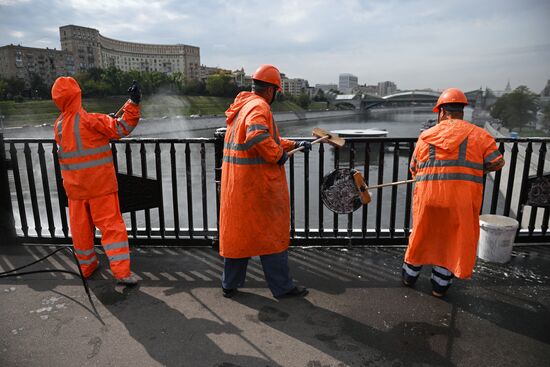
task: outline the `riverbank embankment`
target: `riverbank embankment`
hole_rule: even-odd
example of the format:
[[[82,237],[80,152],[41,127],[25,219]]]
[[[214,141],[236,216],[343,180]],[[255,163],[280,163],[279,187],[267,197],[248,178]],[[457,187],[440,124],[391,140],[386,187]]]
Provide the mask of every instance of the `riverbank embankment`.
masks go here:
[[[233,101],[233,98],[209,96],[187,96],[158,94],[144,97],[141,106],[141,113],[143,118],[185,118],[202,116],[207,117],[224,116],[224,112]],[[21,102],[9,101],[0,101],[0,121],[5,128],[14,127],[21,127],[38,126],[52,123],[59,115],[59,111],[51,99],[43,100],[29,100]],[[84,109],[90,112],[108,113],[117,111],[125,100],[127,96],[107,96],[99,98],[83,98],[82,103]],[[272,106],[273,112],[286,112],[300,116],[310,111],[325,111],[327,107],[326,102],[311,102],[308,111],[305,110],[292,101],[287,100],[283,101],[276,101]]]

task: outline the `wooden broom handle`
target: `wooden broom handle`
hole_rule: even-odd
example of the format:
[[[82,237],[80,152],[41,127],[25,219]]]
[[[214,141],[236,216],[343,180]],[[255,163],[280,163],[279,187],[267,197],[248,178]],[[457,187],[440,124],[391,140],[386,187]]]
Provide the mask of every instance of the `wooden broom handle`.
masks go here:
[[[115,117],[116,118],[120,117],[123,113],[124,106],[125,106],[127,102],[116,112]]]
[[[302,146],[298,148],[296,148],[288,152],[287,154],[289,157],[295,153],[304,149],[306,147]],[[310,143],[313,144],[315,144],[320,142],[323,140],[330,138],[330,135],[326,135],[324,136],[319,138]]]
[[[381,187],[393,186],[398,185],[412,183],[416,181],[413,179],[409,179],[411,180],[407,180],[401,181],[388,183],[372,186],[368,186],[368,189],[383,188]]]

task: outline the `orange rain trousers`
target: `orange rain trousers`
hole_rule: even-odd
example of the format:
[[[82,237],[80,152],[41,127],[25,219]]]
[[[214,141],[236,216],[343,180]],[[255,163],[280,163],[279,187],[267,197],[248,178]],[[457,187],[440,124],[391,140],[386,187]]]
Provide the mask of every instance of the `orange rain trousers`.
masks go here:
[[[102,232],[102,245],[109,259],[112,272],[115,278],[120,279],[130,276],[130,259],[127,230],[121,214],[119,206],[118,193],[113,193],[88,199],[78,200],[69,199],[70,224],[75,252],[84,276],[89,277],[98,266],[98,260],[94,248],[94,230],[96,226]]]

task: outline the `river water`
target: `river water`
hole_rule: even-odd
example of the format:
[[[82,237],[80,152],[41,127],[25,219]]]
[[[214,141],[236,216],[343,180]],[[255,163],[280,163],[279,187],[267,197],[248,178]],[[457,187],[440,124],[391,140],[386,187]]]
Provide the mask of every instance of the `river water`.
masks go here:
[[[216,227],[215,207],[214,152],[212,144],[205,144],[206,206],[202,199],[201,144],[175,144],[176,171],[171,170],[170,144],[159,143],[164,207],[163,211],[167,228],[173,228],[175,223],[175,209],[178,209],[177,217],[181,228],[188,228],[192,220],[194,229]],[[386,129],[390,138],[418,138],[422,123],[437,117],[428,107],[410,107],[412,108],[376,109],[366,114],[337,118],[286,122],[279,125],[282,136],[309,137],[314,126],[327,130],[352,129]],[[319,229],[321,219],[324,229],[337,227],[340,231],[347,231],[349,215],[338,215],[336,225],[334,214],[324,207],[321,215],[319,202],[320,170],[325,175],[335,168],[335,153],[332,148],[324,147],[324,165],[320,166],[319,151],[316,147],[308,156],[307,163],[302,153],[296,155],[293,161],[295,195],[294,200],[294,227]],[[23,151],[23,144],[16,144],[27,221],[31,235],[35,226],[34,210],[38,210],[43,234],[47,234],[48,221],[45,206],[46,197],[36,145],[31,145],[31,159],[26,161]],[[144,120],[135,130],[131,137],[188,138],[213,137],[214,129],[190,130],[185,126],[185,119],[174,119],[167,118]],[[365,163],[365,145],[354,146],[356,159],[353,165],[369,176],[369,184],[393,181],[393,168],[396,157],[390,150],[385,152],[382,172],[376,154],[371,154],[370,161]],[[375,229],[377,213],[380,209],[381,228],[388,228],[390,220],[392,189],[385,188],[382,192],[381,206],[377,207],[377,191],[371,193],[373,201],[365,210],[357,210],[351,218],[353,229],[360,229],[364,219],[369,230]],[[44,144],[46,170],[49,181],[49,194],[52,204],[56,234],[60,233],[59,207],[51,154],[53,144]],[[5,131],[5,138],[53,138],[53,130],[51,126],[14,129]],[[397,205],[394,224],[397,229],[404,227],[405,220],[406,186],[399,186],[396,191]],[[146,151],[147,177],[157,178],[155,144],[143,144]],[[131,144],[132,151],[130,157],[134,175],[142,175],[140,145]],[[398,153],[398,180],[406,180],[409,152],[405,150]],[[125,144],[116,144],[118,152],[117,157],[119,172],[127,173]],[[349,145],[339,153],[339,167],[346,168],[353,164],[349,162]],[[33,210],[29,186],[31,178],[37,186],[37,204]],[[158,209],[151,209],[151,225],[157,228],[159,221]],[[136,212],[137,227],[145,226],[145,211]],[[186,147],[189,152],[190,175],[186,174]],[[16,225],[20,228],[22,223],[18,210],[13,210],[16,214]],[[18,208],[17,197],[13,189],[13,208]],[[177,189],[173,191],[172,178],[177,177]],[[287,176],[290,181],[290,164],[286,163]],[[130,215],[125,213],[126,224],[130,225]],[[10,175],[11,185],[14,185],[14,176]],[[29,177],[29,170],[35,178]],[[472,111],[467,111],[467,119]]]

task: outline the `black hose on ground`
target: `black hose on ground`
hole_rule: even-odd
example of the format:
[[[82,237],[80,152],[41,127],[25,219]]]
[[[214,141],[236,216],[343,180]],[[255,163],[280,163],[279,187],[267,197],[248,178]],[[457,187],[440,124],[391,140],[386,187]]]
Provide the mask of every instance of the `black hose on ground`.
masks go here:
[[[78,260],[74,251],[72,247],[62,247],[35,261],[20,267],[6,271],[0,273],[0,278],[3,278],[17,276],[32,274],[43,273],[63,273],[70,274],[78,276],[81,280],[87,295],[96,317],[101,321],[102,321],[96,308],[93,302],[87,281],[83,275],[79,265]],[[20,270],[27,268],[44,260],[52,256],[58,252],[63,250],[67,250],[71,253],[72,257],[75,262],[78,269],[78,273],[74,271],[70,270],[58,269],[38,270],[21,272],[16,272]]]

